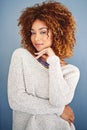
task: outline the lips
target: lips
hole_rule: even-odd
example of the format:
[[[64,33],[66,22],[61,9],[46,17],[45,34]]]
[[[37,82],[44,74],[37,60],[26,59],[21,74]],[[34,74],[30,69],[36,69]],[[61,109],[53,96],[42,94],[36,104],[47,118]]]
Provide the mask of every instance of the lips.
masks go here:
[[[35,46],[38,47],[44,45],[41,43],[36,43]]]

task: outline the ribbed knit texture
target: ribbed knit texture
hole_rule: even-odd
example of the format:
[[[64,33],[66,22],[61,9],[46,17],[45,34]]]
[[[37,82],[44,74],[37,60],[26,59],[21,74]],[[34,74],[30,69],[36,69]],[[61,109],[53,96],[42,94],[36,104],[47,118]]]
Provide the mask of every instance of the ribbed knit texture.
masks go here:
[[[56,56],[50,56],[47,60],[48,65],[49,63],[49,67],[48,69],[46,68],[33,57],[27,50],[23,48],[20,48],[15,50],[12,56],[11,62],[9,70],[8,81],[8,98],[11,109],[12,107],[13,113],[13,130],[74,130],[74,126],[73,123],[70,127],[69,123],[61,118],[60,117],[64,109],[65,105],[69,104],[72,101],[79,78],[80,72],[79,74],[79,70],[77,67],[70,64],[66,65],[62,67],[60,66],[60,62],[59,58],[55,55]]]

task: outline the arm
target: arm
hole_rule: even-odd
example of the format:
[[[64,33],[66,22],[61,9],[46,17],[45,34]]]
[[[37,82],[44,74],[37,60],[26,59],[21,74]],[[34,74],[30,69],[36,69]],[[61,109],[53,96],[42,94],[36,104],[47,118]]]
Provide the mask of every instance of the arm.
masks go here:
[[[9,71],[8,82],[8,96],[10,107],[14,110],[25,112],[32,114],[50,114],[57,113],[59,115],[61,114],[64,108],[65,107],[58,107],[60,108],[55,107],[48,102],[50,101],[36,97],[31,93],[32,94],[28,94],[26,90],[24,81],[23,72],[23,68],[22,59],[19,55],[21,54],[16,55],[18,54],[13,54],[10,67]]]
[[[79,70],[75,67],[70,68],[72,69],[68,68],[67,68],[66,72],[67,70],[67,72],[65,76],[63,76],[63,73],[61,69],[60,62],[59,58],[55,55],[48,57],[47,61],[50,65],[49,66],[49,100],[52,105],[57,106],[57,107],[66,105],[70,103],[71,102],[74,95],[75,89],[79,79]]]
[[[34,54],[38,55],[36,57],[37,60],[40,57],[44,58],[47,61],[49,65],[49,100],[50,104],[55,105],[53,106],[61,107],[66,105],[70,103],[71,102],[74,95],[75,89],[77,85],[79,79],[80,73],[77,67],[73,66],[69,66],[64,70],[65,74],[65,76],[63,73],[61,69],[60,61],[59,57],[55,55],[54,50],[53,52],[52,48],[48,47],[49,48],[44,49],[41,51],[37,53]]]

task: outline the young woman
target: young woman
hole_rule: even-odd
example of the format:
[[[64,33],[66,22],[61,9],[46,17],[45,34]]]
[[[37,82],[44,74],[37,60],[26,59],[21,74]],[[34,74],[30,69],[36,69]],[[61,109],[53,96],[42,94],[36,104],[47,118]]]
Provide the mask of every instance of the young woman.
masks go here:
[[[73,52],[73,48],[75,44],[75,22],[73,17],[71,13],[65,6],[58,2],[44,2],[44,3],[36,5],[35,6],[26,8],[22,13],[19,19],[19,24],[21,28],[20,32],[22,37],[22,47],[15,50],[12,56],[9,72],[8,81],[8,97],[10,106],[13,111],[13,130],[76,130],[73,124],[74,118],[74,114],[72,110],[68,105],[72,100],[74,96],[75,89],[77,85],[79,78],[79,69],[75,66],[67,63],[63,60],[72,56]]]

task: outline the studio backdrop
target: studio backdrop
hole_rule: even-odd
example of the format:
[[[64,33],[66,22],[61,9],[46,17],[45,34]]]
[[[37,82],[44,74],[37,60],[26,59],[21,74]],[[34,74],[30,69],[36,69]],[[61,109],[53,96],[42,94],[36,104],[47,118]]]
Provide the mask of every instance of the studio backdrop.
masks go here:
[[[0,130],[12,130],[12,111],[9,106],[8,102],[7,93],[7,85],[8,73],[11,57],[12,53],[16,48],[20,47],[20,43],[21,39],[19,33],[19,29],[17,26],[18,22],[17,19],[18,19],[20,15],[22,10],[28,6],[31,6],[37,3],[43,2],[43,0],[1,0],[0,3]],[[87,50],[87,0],[60,0],[58,1],[62,3],[65,5],[70,9],[74,16],[77,24],[76,42],[76,46],[74,52],[74,56],[68,60],[68,62],[77,66],[80,70],[81,75],[80,78],[78,85],[76,89],[75,95],[73,100],[71,104],[70,104],[74,111],[75,115],[75,125],[77,129],[78,130],[87,130],[87,60],[86,56]]]

